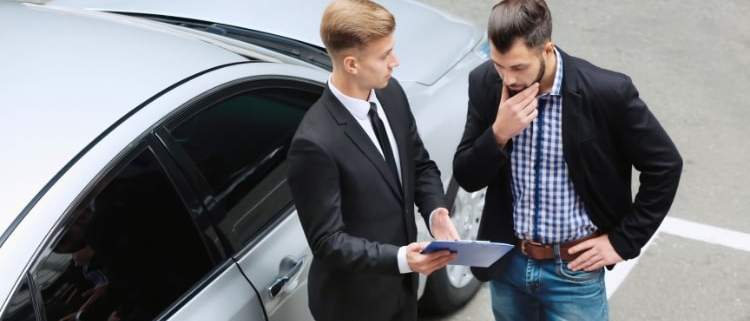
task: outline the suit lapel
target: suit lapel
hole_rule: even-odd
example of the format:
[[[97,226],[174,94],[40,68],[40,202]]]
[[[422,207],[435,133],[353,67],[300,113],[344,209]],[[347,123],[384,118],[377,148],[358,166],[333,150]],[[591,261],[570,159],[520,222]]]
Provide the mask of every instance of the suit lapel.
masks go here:
[[[398,183],[389,170],[383,157],[377,149],[373,142],[360,126],[354,118],[327,88],[323,92],[327,108],[338,124],[343,127],[345,133],[352,142],[368,159],[386,181],[394,195],[401,201],[403,201],[401,190]]]
[[[575,188],[578,192],[582,192],[586,190],[587,186],[584,178],[586,169],[582,165],[582,154],[586,151],[582,147],[581,143],[595,136],[592,126],[592,122],[586,112],[587,107],[584,103],[586,93],[581,91],[575,63],[575,60],[559,49],[563,62],[563,98],[562,117],[563,151],[564,156],[568,169],[569,176]]]
[[[579,108],[581,101],[581,97],[579,93],[572,91],[565,90],[563,94],[562,111],[562,122],[563,154],[565,159],[569,166],[571,165],[571,157],[577,157],[578,153],[578,146],[579,136],[576,132],[580,129],[576,126],[580,121],[580,113]]]
[[[563,81],[562,86],[563,96],[562,117],[563,151],[566,161],[570,167],[572,161],[577,163],[577,159],[570,159],[579,157],[579,143],[593,136],[592,130],[586,116],[583,112],[583,95],[580,91],[575,63],[566,53],[557,47],[563,61]]]

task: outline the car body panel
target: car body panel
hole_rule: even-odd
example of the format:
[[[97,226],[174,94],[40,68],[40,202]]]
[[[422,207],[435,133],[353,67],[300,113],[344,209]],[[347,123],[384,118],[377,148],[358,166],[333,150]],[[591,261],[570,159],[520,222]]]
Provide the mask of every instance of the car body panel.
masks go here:
[[[307,242],[296,211],[294,211],[271,229],[264,238],[250,249],[236,258],[239,266],[251,282],[258,290],[266,311],[269,321],[300,320],[298,321],[314,320],[308,308],[307,276],[313,256]],[[279,282],[285,275],[289,278],[276,296],[272,296],[270,289],[274,282]],[[295,271],[288,271],[294,263],[299,264]],[[285,260],[292,264],[281,264]]]
[[[274,34],[308,43],[323,48],[319,33],[320,21],[323,12],[329,1],[321,0],[287,0],[265,1],[261,0],[241,1],[220,0],[209,2],[194,0],[181,1],[127,0],[53,0],[50,4],[106,11],[160,15],[200,20],[230,25]],[[414,0],[383,0],[378,2],[392,12],[396,19],[396,53],[403,65],[395,71],[394,76],[403,81],[413,81],[428,85],[435,82],[452,67],[482,39],[483,32],[471,24]]]
[[[438,165],[446,190],[452,177],[452,165],[453,155],[463,133],[468,105],[468,75],[477,65],[486,60],[484,54],[480,49],[480,45],[466,55],[454,67],[432,86],[426,86],[412,82],[403,82],[402,84],[409,100],[410,106],[414,115],[420,135],[431,157]]]
[[[224,320],[241,321],[266,321],[264,310],[259,297],[252,286],[247,281],[237,265],[231,263],[227,268],[198,293],[184,304],[179,310],[165,320],[184,321]]]

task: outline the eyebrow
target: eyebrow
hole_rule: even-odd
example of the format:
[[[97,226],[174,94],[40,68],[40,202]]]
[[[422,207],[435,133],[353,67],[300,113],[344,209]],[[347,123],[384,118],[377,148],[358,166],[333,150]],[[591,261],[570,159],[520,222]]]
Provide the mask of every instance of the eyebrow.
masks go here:
[[[524,66],[527,64],[525,63],[520,63],[507,67],[509,68],[513,68],[517,67]],[[496,62],[497,61],[492,60],[493,64],[501,68],[503,68],[503,66]]]

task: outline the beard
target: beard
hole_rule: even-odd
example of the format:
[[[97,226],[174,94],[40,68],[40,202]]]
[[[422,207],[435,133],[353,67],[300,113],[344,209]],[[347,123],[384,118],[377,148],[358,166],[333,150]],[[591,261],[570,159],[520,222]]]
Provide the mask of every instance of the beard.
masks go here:
[[[530,83],[525,85],[524,88],[516,91],[509,88],[508,89],[509,96],[512,97],[518,93],[526,89],[530,86],[535,83],[540,82],[545,72],[546,66],[546,64],[544,60],[542,55],[540,55],[539,59],[540,63],[540,67],[539,72],[535,80]]]

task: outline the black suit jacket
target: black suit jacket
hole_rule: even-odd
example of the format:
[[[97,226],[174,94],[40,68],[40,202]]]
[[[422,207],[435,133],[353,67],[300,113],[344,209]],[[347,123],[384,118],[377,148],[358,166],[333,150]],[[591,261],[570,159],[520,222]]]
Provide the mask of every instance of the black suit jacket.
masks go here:
[[[563,59],[563,84],[562,133],[564,157],[575,189],[582,199],[590,218],[600,231],[607,233],[616,252],[624,259],[634,258],[659,226],[671,205],[677,189],[683,161],[672,141],[642,100],[628,76],[597,67],[586,61],[568,55],[558,48]],[[490,60],[472,71],[469,80],[469,105],[465,131],[454,158],[454,178],[465,190],[472,191],[487,187],[486,199],[478,234],[479,239],[515,244],[511,183],[510,142],[503,149],[499,148],[491,128],[497,114],[502,82]],[[503,263],[502,259],[487,269],[471,269],[480,280],[490,279]],[[640,187],[634,201],[631,190],[631,167],[640,171]]]
[[[426,221],[430,212],[438,207],[445,207],[444,193],[437,166],[429,157],[418,134],[415,122],[405,95],[397,81],[391,80],[385,89],[375,91],[386,114],[395,139],[400,157],[402,188],[389,170],[385,161],[371,140],[352,116],[327,88],[317,102],[308,110],[294,137],[288,154],[289,168],[289,182],[302,226],[314,255],[308,280],[309,305],[315,320],[390,320],[400,311],[408,319],[416,319],[417,278],[414,273],[399,275],[397,260],[398,248],[416,240],[417,234],[414,212],[415,202]]]

